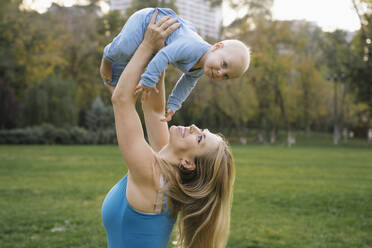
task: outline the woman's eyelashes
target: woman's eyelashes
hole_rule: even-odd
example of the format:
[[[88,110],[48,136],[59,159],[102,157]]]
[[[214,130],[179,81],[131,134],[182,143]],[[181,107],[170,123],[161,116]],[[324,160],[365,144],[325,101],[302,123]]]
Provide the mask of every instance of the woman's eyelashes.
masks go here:
[[[198,138],[198,145],[200,143],[202,139],[202,135],[199,135]]]

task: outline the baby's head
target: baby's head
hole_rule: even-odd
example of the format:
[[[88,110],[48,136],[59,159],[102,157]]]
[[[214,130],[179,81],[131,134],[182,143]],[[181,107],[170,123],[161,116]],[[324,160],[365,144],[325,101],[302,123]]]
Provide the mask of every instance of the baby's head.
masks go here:
[[[217,43],[213,45],[211,49],[207,52],[203,67],[205,74],[212,80],[216,82],[222,80],[226,80],[242,76],[249,66],[250,60],[250,50],[245,44],[240,41],[236,40],[225,40]]]

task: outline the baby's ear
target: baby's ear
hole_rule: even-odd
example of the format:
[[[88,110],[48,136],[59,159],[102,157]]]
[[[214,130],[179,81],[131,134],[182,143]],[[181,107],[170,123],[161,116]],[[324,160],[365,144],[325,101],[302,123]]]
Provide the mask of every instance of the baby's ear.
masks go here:
[[[213,47],[212,51],[214,51],[224,47],[224,43],[222,42],[218,42],[214,44]]]

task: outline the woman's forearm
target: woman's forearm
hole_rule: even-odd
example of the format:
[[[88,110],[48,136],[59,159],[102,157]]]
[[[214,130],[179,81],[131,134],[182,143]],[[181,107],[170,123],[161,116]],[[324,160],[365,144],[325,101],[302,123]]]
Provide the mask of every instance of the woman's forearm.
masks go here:
[[[155,94],[154,93],[150,94],[148,98],[144,101],[142,103],[142,108],[145,115],[148,113],[154,112],[159,113],[164,115],[165,107],[165,92],[164,85],[165,71],[163,71],[159,79],[159,81],[156,85],[157,89],[158,89],[159,93]]]
[[[112,101],[113,105],[131,104],[134,105],[137,97],[138,96],[134,95],[135,89],[145,68],[149,61],[154,50],[144,42],[142,42],[120,76],[117,86],[116,86],[112,96]]]
[[[142,102],[142,105],[148,140],[150,144],[154,151],[159,151],[168,143],[169,137],[168,125],[167,122],[163,122],[160,120],[164,118],[165,110],[165,93],[164,78],[165,72],[163,72],[161,76],[159,81],[156,86],[160,93],[154,93],[150,94],[148,98]]]

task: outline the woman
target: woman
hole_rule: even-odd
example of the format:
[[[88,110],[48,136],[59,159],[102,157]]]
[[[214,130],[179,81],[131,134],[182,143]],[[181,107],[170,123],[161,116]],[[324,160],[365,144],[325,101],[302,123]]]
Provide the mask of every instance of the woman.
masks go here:
[[[163,46],[166,37],[177,28],[172,19],[162,18],[155,24],[156,12],[148,28],[143,41],[122,74],[112,96],[118,143],[123,157],[128,168],[128,174],[113,187],[106,197],[102,207],[102,215],[108,240],[108,247],[124,247],[149,248],[166,247],[177,215],[179,219],[179,242],[181,247],[225,247],[228,235],[233,182],[234,178],[234,166],[231,154],[225,141],[219,136],[206,130],[201,130],[194,125],[189,127],[173,126],[168,130],[167,123],[159,120],[164,116],[165,108],[164,73],[156,87],[160,93],[143,96],[142,104],[150,147],[145,139],[140,120],[135,108],[136,99],[138,94],[134,94],[141,75],[152,55]]]

